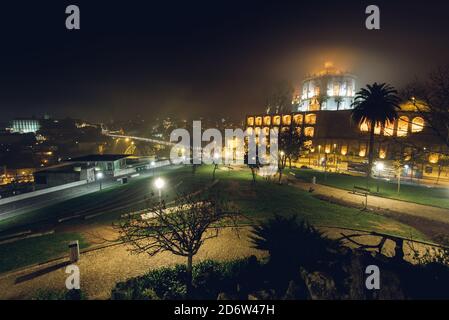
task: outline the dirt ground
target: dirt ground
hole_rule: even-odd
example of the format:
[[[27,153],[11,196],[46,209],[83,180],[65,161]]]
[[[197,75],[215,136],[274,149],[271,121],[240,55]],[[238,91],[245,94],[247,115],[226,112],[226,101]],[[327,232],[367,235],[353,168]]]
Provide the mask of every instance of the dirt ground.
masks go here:
[[[131,255],[128,251],[126,245],[120,244],[101,249],[83,253],[80,260],[77,264],[80,269],[81,277],[81,288],[90,299],[108,299],[115,283],[141,275],[153,269],[178,263],[184,263],[185,259],[165,252],[152,257],[145,254]],[[0,299],[31,299],[38,289],[65,289],[65,280],[67,276],[63,263],[68,259],[61,259],[47,264],[0,276]],[[218,237],[207,241],[195,258],[196,262],[207,259],[232,260],[245,257],[253,254],[259,257],[263,257],[265,253],[251,248],[248,239],[248,230],[241,230],[238,234],[230,229],[224,229]]]
[[[83,253],[80,260],[77,264],[80,269],[81,277],[81,287],[90,299],[108,299],[112,289],[116,283],[134,277],[144,274],[150,270],[179,263],[185,263],[185,259],[173,255],[169,253],[162,253],[152,257],[145,254],[133,255],[126,249],[130,248],[122,243]],[[0,275],[0,299],[31,299],[39,289],[64,290],[66,276],[65,270],[67,259],[61,259],[49,263],[6,274]],[[258,258],[266,257],[268,253],[252,248],[248,238],[250,228],[241,228],[238,233],[228,228],[222,230],[218,237],[207,241],[195,258],[194,263],[205,259],[226,260],[233,260],[255,254]],[[114,230],[100,229],[102,230],[92,230],[90,240],[100,244],[108,237],[115,238]],[[368,244],[375,244],[379,242],[379,238],[365,236],[357,238],[357,241]],[[326,235],[332,238],[341,237],[342,230],[334,229],[323,229]],[[394,251],[394,243],[387,240],[383,254],[392,255]],[[409,260],[411,252],[409,245],[404,245],[407,260]],[[414,247],[423,253],[425,246],[419,245]]]

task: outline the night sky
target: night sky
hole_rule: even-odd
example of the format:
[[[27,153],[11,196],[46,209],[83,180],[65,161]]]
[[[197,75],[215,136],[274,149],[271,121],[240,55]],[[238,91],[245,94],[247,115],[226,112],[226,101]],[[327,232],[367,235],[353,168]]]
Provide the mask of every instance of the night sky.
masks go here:
[[[55,117],[75,117],[104,122],[114,119],[151,118],[157,115],[172,115],[192,117],[218,115],[243,118],[244,114],[263,110],[267,94],[275,84],[286,80],[298,85],[306,74],[320,69],[325,60],[333,61],[335,66],[350,71],[358,76],[359,86],[374,81],[388,82],[399,87],[426,73],[436,66],[449,63],[449,1],[343,1],[229,1],[99,1],[10,1],[0,6],[1,49],[0,54],[0,99],[1,121],[13,117],[49,114]],[[81,31],[65,30],[65,7],[70,4],[78,4],[81,11]],[[378,4],[381,11],[381,31],[365,30],[365,9],[368,4]]]

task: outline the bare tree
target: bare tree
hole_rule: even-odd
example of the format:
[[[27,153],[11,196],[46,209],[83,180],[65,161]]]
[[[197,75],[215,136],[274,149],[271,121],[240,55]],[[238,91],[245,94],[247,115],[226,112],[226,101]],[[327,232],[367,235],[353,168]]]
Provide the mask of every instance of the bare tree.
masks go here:
[[[417,80],[406,88],[405,92],[406,98],[412,102],[421,116],[425,121],[425,125],[431,129],[435,134],[446,146],[446,154],[449,147],[449,69],[449,65],[442,67],[440,67],[431,72],[426,80],[422,81]]]
[[[267,113],[290,113],[292,108],[292,101],[294,89],[290,83],[286,81],[281,81],[274,86],[271,90],[266,100],[266,107]]]
[[[282,175],[288,160],[291,169],[291,164],[292,160],[298,159],[302,150],[304,150],[304,145],[307,138],[299,131],[292,125],[285,129],[281,130],[278,137],[278,146],[279,151],[278,160],[279,182],[281,184]]]
[[[186,285],[188,297],[192,292],[192,275],[193,259],[205,241],[217,237],[221,229],[220,222],[228,222],[235,226],[240,215],[237,211],[230,210],[227,204],[219,198],[218,193],[211,191],[198,194],[183,195],[177,195],[169,208],[164,201],[155,202],[150,205],[148,212],[140,216],[129,216],[115,227],[119,229],[120,240],[132,246],[129,250],[133,253],[147,253],[151,256],[167,251],[175,255],[187,258],[187,278]]]

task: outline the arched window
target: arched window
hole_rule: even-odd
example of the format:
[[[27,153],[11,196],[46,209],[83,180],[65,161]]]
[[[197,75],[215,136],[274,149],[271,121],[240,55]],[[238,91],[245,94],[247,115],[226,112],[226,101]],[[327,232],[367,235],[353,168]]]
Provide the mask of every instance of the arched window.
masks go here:
[[[412,121],[411,132],[414,133],[420,132],[423,130],[424,126],[424,119],[421,117],[414,117]]]
[[[407,136],[408,130],[409,118],[405,116],[400,116],[398,122],[397,135],[398,137],[402,137]]]
[[[379,123],[378,122],[375,126],[374,130],[374,134],[379,135],[380,135],[381,131],[381,124]]]
[[[365,119],[360,125],[360,131],[364,132],[368,132],[369,130],[368,122]]]
[[[255,129],[255,133],[257,136],[260,135],[261,129],[260,127],[256,127]]]
[[[247,135],[252,135],[253,133],[253,128],[252,127],[248,127],[246,131],[247,133]]]
[[[280,118],[281,120],[280,116],[276,115],[278,116],[274,116],[273,119],[273,125],[280,125]]]
[[[284,115],[283,118],[283,124],[286,125],[290,125],[291,123],[291,116],[289,115]]]
[[[255,125],[257,126],[261,126],[262,124],[262,117],[258,116],[260,117],[256,117],[255,120]]]
[[[314,135],[314,128],[312,127],[308,127],[304,128],[304,135],[308,137],[313,137]]]
[[[297,114],[293,116],[293,119],[296,125],[297,123],[298,125],[302,124],[303,120],[303,116],[301,114]]]
[[[391,122],[387,121],[384,128],[384,136],[393,136],[394,134],[394,122]]]
[[[305,117],[305,123],[308,124],[316,124],[316,115],[314,114],[307,114]]]
[[[360,144],[359,152],[359,156],[361,157],[365,157],[366,155],[367,148],[366,144]]]
[[[264,119],[264,125],[268,125],[267,126],[271,125],[271,116],[265,116]]]
[[[249,126],[253,126],[254,124],[254,117],[248,117],[247,120],[247,125]]]

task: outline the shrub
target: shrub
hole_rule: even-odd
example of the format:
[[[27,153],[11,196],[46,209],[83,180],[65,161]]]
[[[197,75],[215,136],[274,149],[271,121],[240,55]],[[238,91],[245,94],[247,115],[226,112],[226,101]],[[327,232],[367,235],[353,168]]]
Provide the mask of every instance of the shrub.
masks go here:
[[[33,300],[87,300],[87,296],[85,294],[82,290],[75,290],[77,289],[69,290],[58,290],[42,289],[37,291],[33,298]]]
[[[236,290],[238,284],[248,287],[248,283],[256,283],[257,281],[250,281],[260,274],[255,269],[260,267],[256,257],[251,257],[246,259],[224,262],[219,262],[212,260],[206,260],[194,265],[192,270],[194,289],[194,298],[207,299],[216,299],[219,293],[224,291],[227,292]],[[173,267],[166,267],[153,270],[142,276],[130,279],[125,282],[118,283],[112,291],[112,299],[118,299],[125,300],[129,299],[150,300],[155,300],[162,299],[169,300],[186,299],[186,291],[185,281],[186,275],[186,265],[177,265]]]

